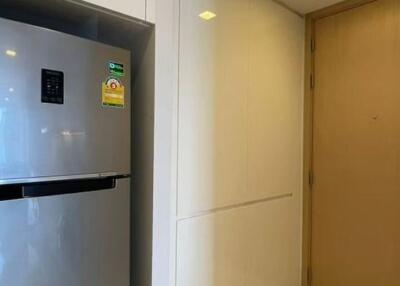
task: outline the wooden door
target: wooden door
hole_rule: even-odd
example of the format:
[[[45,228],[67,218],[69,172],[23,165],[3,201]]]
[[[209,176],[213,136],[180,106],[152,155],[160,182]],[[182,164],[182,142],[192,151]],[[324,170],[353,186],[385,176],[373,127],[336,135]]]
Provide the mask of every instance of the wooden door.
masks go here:
[[[311,246],[312,286],[400,286],[400,0],[380,0],[360,7],[317,20],[315,24],[315,78],[313,132],[313,157],[314,183],[312,193],[312,241]]]

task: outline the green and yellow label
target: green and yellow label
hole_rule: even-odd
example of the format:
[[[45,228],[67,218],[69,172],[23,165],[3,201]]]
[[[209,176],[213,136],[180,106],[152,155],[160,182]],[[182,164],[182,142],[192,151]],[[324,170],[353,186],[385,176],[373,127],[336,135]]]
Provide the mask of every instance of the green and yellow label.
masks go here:
[[[119,108],[124,108],[125,102],[125,89],[119,79],[113,77],[109,77],[106,81],[102,83],[102,106],[114,107]]]
[[[114,62],[109,62],[108,67],[109,67],[109,71],[110,75],[118,77],[123,77],[124,75],[124,68],[123,64],[118,63]]]

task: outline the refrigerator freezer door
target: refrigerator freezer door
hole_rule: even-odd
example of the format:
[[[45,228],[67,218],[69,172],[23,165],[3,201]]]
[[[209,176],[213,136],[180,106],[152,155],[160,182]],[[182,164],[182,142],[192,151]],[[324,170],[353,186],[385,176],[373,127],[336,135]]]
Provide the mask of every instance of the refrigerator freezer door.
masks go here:
[[[90,41],[69,35],[3,19],[0,20],[0,180],[107,173],[130,174],[130,52],[125,50]],[[121,98],[113,98],[122,92],[124,97],[124,108],[110,107],[115,99],[116,106],[121,103]],[[116,88],[115,94],[106,92],[105,87],[106,82]]]
[[[129,219],[130,215],[130,179],[122,179],[117,181],[117,189],[88,193],[4,202],[0,202],[0,285],[15,286],[86,286],[90,285],[103,286],[129,286],[130,227]]]

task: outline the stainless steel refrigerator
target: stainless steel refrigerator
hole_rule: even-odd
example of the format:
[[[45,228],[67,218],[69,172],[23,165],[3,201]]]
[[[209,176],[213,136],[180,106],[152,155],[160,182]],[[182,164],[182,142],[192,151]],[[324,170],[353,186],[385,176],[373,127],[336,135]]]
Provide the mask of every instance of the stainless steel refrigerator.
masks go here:
[[[130,281],[130,152],[131,138],[130,129],[131,112],[130,66],[131,56],[129,51],[61,33],[0,18],[0,285],[9,286],[128,286]]]

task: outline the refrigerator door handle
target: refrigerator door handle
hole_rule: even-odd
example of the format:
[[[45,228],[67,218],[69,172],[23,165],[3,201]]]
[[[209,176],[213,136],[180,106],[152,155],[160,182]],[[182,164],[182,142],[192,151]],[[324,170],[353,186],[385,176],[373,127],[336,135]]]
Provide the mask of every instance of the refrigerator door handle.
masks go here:
[[[105,190],[115,190],[117,177],[109,177],[107,178],[87,179],[46,182],[22,184],[0,186],[0,201],[39,197],[72,194]]]

